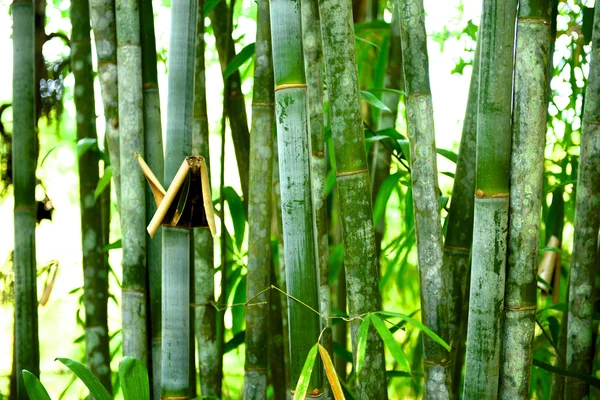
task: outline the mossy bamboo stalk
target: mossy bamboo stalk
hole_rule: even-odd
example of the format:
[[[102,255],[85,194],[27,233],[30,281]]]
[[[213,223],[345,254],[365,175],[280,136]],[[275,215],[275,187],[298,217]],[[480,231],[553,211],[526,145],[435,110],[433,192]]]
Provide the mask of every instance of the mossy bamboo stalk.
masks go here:
[[[273,63],[272,58],[269,4],[268,0],[258,0],[258,7],[252,115],[252,122],[250,142],[250,154],[249,219],[249,239],[247,289],[246,299],[251,299],[270,285],[271,247],[271,211],[272,199],[269,194],[272,186],[272,174],[274,123]],[[266,399],[269,352],[268,340],[269,334],[269,295],[265,293],[254,300],[264,304],[251,306],[246,309],[246,333],[245,340],[246,348],[244,386],[244,399]]]
[[[537,285],[537,274],[544,165],[544,153],[546,129],[550,31],[551,0],[521,0],[517,29],[515,71],[515,93],[510,176],[510,223],[508,235],[508,255],[504,307],[503,339],[501,360],[499,396],[504,399],[528,399],[530,394],[531,369],[533,357],[533,344],[536,321]]]
[[[597,257],[598,243],[598,232],[600,225],[600,155],[600,7],[595,7],[591,57],[589,67],[588,85],[586,90],[581,139],[581,145],[576,196],[573,253],[570,273],[567,344],[567,369],[590,375],[593,353],[592,330],[592,318],[594,309],[592,295]],[[565,393],[567,399],[582,399],[589,393],[589,385],[572,378],[566,378]]]
[[[328,94],[330,102],[331,122],[337,173],[337,180],[344,247],[344,263],[346,270],[349,315],[352,317],[382,309],[378,286],[379,269],[375,249],[375,242],[370,193],[370,185],[364,141],[363,126],[361,116],[355,43],[352,19],[352,3],[334,0],[319,0],[327,80]],[[372,326],[368,335],[364,363],[357,380],[357,394],[358,398],[387,399],[387,389],[383,342]],[[356,357],[356,337],[358,333],[359,320],[352,324],[353,349]]]
[[[120,163],[119,124],[118,85],[117,48],[115,8],[114,0],[89,0],[91,24],[94,34],[94,39],[98,62],[98,76],[101,89],[105,120],[105,135],[111,163],[115,189],[117,197],[117,203],[120,203]]]
[[[164,163],[159,90],[157,72],[157,64],[153,9],[151,1],[140,1],[140,21],[142,56],[143,99],[145,161],[158,179],[162,179],[164,175]],[[153,239],[147,238],[147,254],[146,258],[148,269],[148,303],[150,340],[148,352],[151,356],[150,375],[153,399],[158,399],[160,395],[161,337],[161,279],[162,257],[162,231],[158,230]],[[146,184],[146,225],[150,222],[157,208],[150,187]]]
[[[190,263],[191,257],[190,248],[192,240],[189,229],[165,227],[163,231],[162,310],[162,380],[161,399],[187,398],[189,394],[190,354],[189,348],[190,320]],[[197,11],[197,0],[183,0],[172,3],[168,68],[169,72],[168,84],[167,126],[165,161],[165,187],[170,184],[185,157],[190,155],[192,148],[192,136],[194,89],[194,75]]]
[[[319,9],[317,0],[302,0],[301,5],[304,59],[307,87],[309,118],[309,129],[311,140],[311,186],[313,206],[315,221],[315,236],[317,244],[317,255],[319,275],[319,310],[322,315],[322,327],[329,327],[322,333],[322,344],[330,354],[333,354],[333,340],[330,320],[331,312],[331,293],[329,282],[327,207],[325,188],[327,163],[325,155],[325,144],[323,122],[323,79],[324,71]]]
[[[449,341],[449,320],[447,295],[451,278],[450,271],[443,269],[443,244],[440,209],[439,204],[435,135],[433,119],[433,107],[430,86],[425,24],[425,15],[422,0],[405,0],[398,3],[401,25],[403,61],[406,84],[406,93],[407,123],[411,157],[411,176],[415,221],[415,232],[418,254],[421,301],[421,311],[423,323],[445,340]],[[450,353],[426,335],[423,339],[424,353],[424,398],[448,398],[452,395],[451,384],[451,372]]]
[[[241,83],[239,71],[235,71],[228,79],[228,83],[224,94],[236,157],[245,205],[248,201],[250,138],[248,128],[245,100],[241,88]],[[225,1],[220,1],[214,8],[210,15],[211,24],[216,41],[216,46],[222,71],[224,71],[228,64],[236,55],[235,48],[231,33],[232,31],[229,20],[230,11]]]
[[[465,398],[496,399],[498,395],[498,386],[502,322],[504,299],[509,199],[509,178],[513,60],[514,38],[517,4],[516,0],[501,1],[495,0],[484,0],[479,39],[481,48],[480,74],[478,108],[476,174],[476,196],[474,204],[474,222],[469,312],[464,393]]]
[[[318,310],[318,277],[311,192],[310,165],[310,140],[308,131],[307,94],[303,56],[300,4],[293,0],[271,0],[270,8],[275,85],[275,106],[278,137],[279,167],[281,186],[281,199],[287,287],[287,293],[304,302],[314,309]],[[289,300],[288,307],[290,338],[290,362],[291,388],[295,387],[307,355],[318,339],[320,331],[320,322],[317,314],[295,301]],[[323,391],[320,369],[313,372],[308,392]]]
[[[88,150],[79,160],[80,205],[82,246],[82,261],[84,276],[84,292],[86,352],[87,364],[92,372],[110,392],[111,386],[109,339],[107,322],[108,282],[108,271],[103,248],[104,244],[102,202],[93,198],[99,179],[99,159],[98,154]],[[90,26],[89,5],[87,0],[75,0],[71,3],[70,16],[72,26],[71,47],[71,62],[75,83],[74,94],[76,110],[76,119],[77,139],[97,139],[95,107],[91,59]]]
[[[36,279],[37,275],[35,234],[36,222],[36,208],[35,195],[37,158],[36,150],[35,87],[34,57],[34,9],[32,0],[15,0],[12,5],[13,31],[13,129],[12,146],[13,156],[12,160],[14,193],[14,278],[16,362],[17,371],[28,370],[38,377],[40,372],[39,365],[38,320]],[[23,400],[28,398],[21,373],[17,373],[17,399]]]
[[[140,41],[140,23],[138,0],[117,0],[116,5],[118,74],[120,159],[121,179],[121,199],[120,208],[123,255],[122,263],[123,271],[122,296],[123,354],[133,356],[146,363],[148,346],[146,306],[146,226],[145,181],[137,161],[135,153],[144,154],[144,131],[142,77],[142,61]]]
[[[195,331],[198,344],[198,357],[201,391],[202,396],[210,396],[221,397],[222,359],[219,352],[220,347],[217,340],[217,315],[215,307],[211,304],[214,300],[214,243],[213,238],[208,228],[195,228],[194,233],[194,243],[195,255],[194,266],[195,288]],[[205,71],[204,12],[204,0],[198,2],[196,29],[195,69],[193,119],[192,144],[193,153],[205,157],[206,166],[210,166],[209,131],[207,112]]]
[[[468,278],[470,271],[470,253],[473,235],[473,216],[475,184],[475,171],[478,97],[479,83],[480,41],[478,40],[475,52],[470,82],[470,87],[463,125],[450,206],[444,248],[444,267],[452,276],[452,283],[448,290],[448,295],[450,299],[449,322],[450,330],[449,337],[451,341],[453,369],[452,388],[454,397],[459,398],[461,378],[464,363],[468,308]]]

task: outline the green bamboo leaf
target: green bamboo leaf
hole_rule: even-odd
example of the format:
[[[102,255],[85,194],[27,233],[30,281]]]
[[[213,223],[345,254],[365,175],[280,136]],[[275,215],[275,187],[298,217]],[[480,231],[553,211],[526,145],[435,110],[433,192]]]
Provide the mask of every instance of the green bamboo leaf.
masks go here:
[[[352,353],[339,343],[338,342],[334,342],[333,344],[333,348],[334,354],[343,360],[349,363],[353,363],[352,354]]]
[[[233,223],[234,229],[234,235],[237,248],[241,249],[245,233],[246,219],[243,202],[241,198],[233,188],[228,186],[223,189],[224,194],[224,198],[228,205]]]
[[[232,315],[232,330],[235,335],[243,331],[243,327],[245,322],[245,307],[240,306],[236,306],[231,309]],[[240,276],[239,282],[235,288],[235,292],[233,298],[233,304],[242,304],[246,302],[247,275]]]
[[[126,355],[122,360],[119,367],[119,377],[123,392],[124,400],[149,400],[150,398],[148,373],[144,364],[140,360]]]
[[[399,139],[398,142],[400,146],[402,152],[410,168],[411,161],[410,154],[410,148],[409,141],[405,139]]]
[[[400,367],[409,372],[411,372],[410,364],[404,352],[401,347],[395,339],[382,320],[375,314],[373,314],[371,319],[374,326],[378,332],[387,348],[389,349],[395,359],[400,365]]]
[[[227,79],[230,76],[236,71],[247,61],[254,56],[255,52],[255,43],[251,43],[243,48],[229,63],[225,69],[223,73],[223,79]]]
[[[364,361],[367,341],[368,331],[369,326],[371,319],[371,314],[368,314],[363,320],[360,325],[358,334],[357,339],[357,345],[356,349],[357,353],[356,362],[356,374],[359,374],[362,367]]]
[[[94,194],[94,199],[96,200],[109,185],[113,175],[112,166],[110,165],[104,169],[104,173],[103,175],[99,180],[96,188]]]
[[[81,158],[87,151],[92,150],[95,146],[97,149],[97,139],[95,138],[81,138],[77,143],[78,157]]]
[[[330,287],[334,283],[338,276],[342,268],[343,264],[343,243],[340,243],[334,247],[329,253],[329,260],[328,258],[330,277],[329,281],[330,283]]]
[[[28,395],[31,400],[51,400],[49,395],[45,388],[36,376],[27,370],[23,370],[22,374],[26,390]]]
[[[66,358],[56,358],[59,361],[67,367],[83,382],[90,392],[91,395],[97,400],[112,400],[112,398],[106,389],[87,367],[76,361]]]
[[[390,112],[392,111],[378,98],[373,94],[367,91],[362,90],[361,93],[361,98],[371,105],[378,109],[383,110]]]
[[[242,344],[245,342],[245,330],[244,330],[240,332],[239,332],[233,336],[233,338],[228,341],[225,345],[223,352],[225,354],[237,348]]]
[[[378,314],[394,318],[399,318],[405,320],[421,330],[436,342],[445,348],[449,351],[451,350],[450,346],[441,338],[434,332],[428,328],[420,322],[406,315],[398,313],[385,311],[381,311],[376,313]]]
[[[112,243],[110,243],[104,246],[103,251],[108,251],[110,250],[122,248],[122,239],[119,239]]]
[[[386,377],[389,378],[402,378],[407,377],[409,378],[413,376],[409,373],[404,371],[400,371],[390,370],[388,371],[386,371]]]
[[[380,51],[382,50],[376,44],[361,37],[355,35],[355,39],[358,41],[365,43],[374,47]]]
[[[71,140],[63,140],[57,143],[49,149],[42,159],[41,164],[40,162],[40,167],[43,165],[47,157],[55,150],[59,147],[66,144],[71,145],[73,145],[74,142]]]
[[[374,205],[373,218],[374,224],[376,227],[384,216],[387,203],[394,189],[398,184],[399,179],[403,175],[398,172],[387,177],[384,181],[381,186]]]
[[[549,372],[563,376],[576,378],[584,382],[597,388],[600,388],[600,379],[587,375],[586,375],[556,367],[534,358],[533,361],[533,365],[539,368],[541,368]]]
[[[207,16],[210,14],[215,7],[221,0],[207,0],[204,4],[204,15]]]
[[[370,92],[385,92],[400,95],[405,96],[406,94],[407,93],[401,90],[389,88],[371,88],[367,90]]]
[[[310,382],[310,378],[316,359],[318,348],[318,343],[311,348],[308,354],[302,370],[295,390],[293,400],[301,400],[305,399],[308,388]]]
[[[454,152],[446,149],[438,148],[437,149],[437,153],[448,159],[456,164],[458,159],[458,155]]]

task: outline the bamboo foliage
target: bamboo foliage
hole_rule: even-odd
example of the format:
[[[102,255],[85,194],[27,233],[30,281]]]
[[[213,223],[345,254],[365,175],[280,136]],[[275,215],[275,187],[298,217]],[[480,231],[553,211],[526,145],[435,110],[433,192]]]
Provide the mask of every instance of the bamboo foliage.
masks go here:
[[[586,90],[581,139],[580,162],[578,172],[575,211],[575,229],[568,295],[569,296],[567,344],[567,368],[576,372],[587,374],[591,373],[591,364],[593,356],[592,327],[593,306],[592,291],[594,287],[594,278],[597,266],[598,232],[600,223],[600,156],[600,7],[595,7],[591,57],[589,67],[588,85]],[[582,382],[567,378],[565,385],[565,396],[569,399],[582,399],[588,394],[589,386]]]
[[[13,157],[12,162],[14,193],[14,273],[16,364],[16,371],[28,370],[39,377],[39,350],[36,278],[37,274],[35,234],[36,222],[36,210],[35,195],[37,158],[36,153],[36,142],[34,62],[34,14],[33,1],[17,0],[12,4],[13,34],[13,137],[12,145]],[[24,385],[23,378],[19,372],[17,386],[17,399],[24,400],[28,398]]]
[[[188,397],[190,390],[190,346],[189,334],[190,314],[189,310],[190,300],[190,255],[191,237],[189,229],[165,227],[163,231],[162,296],[162,314],[161,399]],[[183,159],[191,154],[192,146],[193,104],[194,96],[194,72],[197,12],[197,2],[189,0],[173,2],[171,13],[170,53],[168,63],[169,74],[168,81],[167,130],[165,160],[165,186],[169,186],[177,173]]]
[[[118,66],[119,116],[121,187],[121,199],[120,208],[123,255],[122,263],[123,271],[122,294],[123,354],[136,357],[146,363],[147,357],[146,288],[146,235],[145,231],[146,217],[144,177],[137,165],[136,153],[144,154],[144,135],[142,78],[139,13],[137,0],[117,0],[116,5],[117,13],[116,17],[118,46],[117,51]]]
[[[214,240],[208,228],[195,228],[194,233],[194,247],[195,311],[195,331],[198,344],[198,360],[202,395],[221,397],[222,359],[216,331],[217,327],[217,312],[210,302],[214,302]],[[195,71],[193,117],[192,146],[193,154],[204,156],[207,165],[210,166],[209,132],[206,100],[204,22],[204,0],[198,2],[196,28]]]
[[[300,7],[294,0],[271,0],[270,9],[275,87],[275,107],[278,137],[279,171],[281,186],[281,200],[287,293],[300,300],[314,309],[318,309],[317,263],[313,227],[313,218],[310,171],[310,139],[308,135],[307,92],[304,69]],[[288,300],[288,317],[290,333],[290,363],[291,387],[295,387],[310,349],[317,342],[320,330],[320,322],[318,316],[304,306],[292,300]],[[320,370],[311,379],[309,390],[322,392],[322,382]]]
[[[521,1],[517,31],[515,75],[515,93],[510,174],[510,224],[508,236],[508,252],[506,286],[504,298],[505,304],[501,363],[500,397],[504,399],[529,399],[533,344],[536,321],[537,272],[542,198],[544,153],[546,126],[550,33],[551,1],[531,1]]]
[[[321,26],[323,41],[332,132],[337,172],[337,180],[344,247],[344,264],[346,273],[348,298],[348,309],[350,317],[382,309],[378,286],[378,262],[375,251],[375,242],[370,193],[370,181],[368,172],[360,107],[360,99],[351,3],[332,0],[320,0]],[[387,399],[387,390],[383,342],[372,327],[368,332],[367,351],[362,369],[357,379],[357,396],[360,398]],[[354,353],[356,358],[356,340],[360,321],[352,322],[351,330]]]
[[[425,26],[425,15],[422,0],[406,0],[398,2],[401,24],[403,60],[406,83],[406,94],[407,122],[411,159],[411,176],[415,221],[415,231],[418,254],[419,273],[421,293],[421,309],[423,323],[445,340],[449,339],[448,303],[446,297],[450,280],[449,271],[443,269],[443,244],[438,193],[436,150],[432,100],[429,82],[429,70]],[[424,348],[425,398],[447,398],[451,396],[451,366],[449,353],[429,337],[424,337],[423,342]]]
[[[87,362],[91,371],[110,392],[111,378],[108,328],[107,324],[108,272],[104,251],[104,246],[102,202],[96,199],[94,194],[99,180],[99,158],[97,152],[89,151],[79,158],[80,203],[84,283],[85,329]],[[71,3],[70,15],[72,27],[71,48],[71,60],[75,83],[74,93],[76,110],[77,139],[97,139],[95,119],[95,109],[91,57],[89,3],[85,0],[76,0]]]
[[[509,195],[508,195],[510,152],[513,51],[513,44],[516,15],[516,1],[484,0],[479,40],[481,51],[478,113],[476,173],[476,189],[474,207],[474,225],[468,326],[464,396],[468,398],[497,399],[499,373],[502,318],[504,302],[505,270],[507,246]]]

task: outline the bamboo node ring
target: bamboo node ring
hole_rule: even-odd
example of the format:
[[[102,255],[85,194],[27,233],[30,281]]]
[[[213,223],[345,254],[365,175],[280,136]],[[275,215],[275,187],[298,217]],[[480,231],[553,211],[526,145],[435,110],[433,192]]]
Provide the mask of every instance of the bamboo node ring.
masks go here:
[[[305,88],[308,86],[304,83],[299,83],[297,84],[285,84],[279,85],[274,88],[274,92],[278,91],[279,90],[295,88]]]

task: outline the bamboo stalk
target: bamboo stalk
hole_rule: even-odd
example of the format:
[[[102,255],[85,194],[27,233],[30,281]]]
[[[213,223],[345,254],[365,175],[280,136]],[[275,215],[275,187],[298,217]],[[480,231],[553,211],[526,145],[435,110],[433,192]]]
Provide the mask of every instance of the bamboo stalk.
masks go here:
[[[270,380],[272,384],[275,399],[285,399],[287,386],[286,381],[286,375],[285,354],[286,350],[282,316],[285,310],[282,310],[280,298],[283,295],[272,289],[269,293],[270,310],[269,319],[269,338],[268,342],[269,350],[269,360]],[[271,263],[270,274],[271,283],[275,284],[277,281],[275,269],[275,264],[272,259]]]
[[[322,19],[321,23],[327,78],[328,95],[330,102],[332,134],[333,138],[337,171],[337,180],[344,247],[344,263],[346,270],[349,315],[352,317],[381,309],[381,300],[378,287],[378,279],[379,275],[377,257],[375,251],[375,241],[370,193],[370,181],[367,166],[363,129],[361,117],[355,42],[352,20],[352,6],[350,2],[341,2],[334,0],[322,0],[319,4]],[[364,364],[357,380],[357,397],[362,398],[372,398],[383,399],[387,398],[387,386],[385,374],[385,362],[383,342],[372,326],[368,335]],[[352,322],[353,352],[356,358],[356,339],[360,322]]]
[[[82,242],[82,263],[84,275],[84,288],[83,297],[85,314],[86,359],[91,372],[97,377],[107,390],[111,391],[111,376],[108,327],[107,323],[108,281],[108,270],[103,249],[104,245],[102,202],[93,198],[99,179],[99,155],[90,151],[79,159],[80,206]],[[91,56],[89,3],[85,0],[74,0],[71,4],[70,17],[72,26],[71,47],[71,60],[75,82],[74,95],[77,114],[76,123],[78,140],[93,138],[97,139],[95,119],[95,108]]]
[[[406,83],[407,123],[411,157],[411,177],[415,214],[415,232],[417,244],[421,300],[421,311],[423,323],[448,342],[450,329],[447,301],[444,297],[451,282],[450,271],[443,269],[443,243],[438,191],[436,151],[432,101],[430,88],[423,0],[406,0],[396,3],[399,8],[403,48],[403,60]],[[424,354],[424,398],[448,398],[452,395],[451,384],[452,375],[449,352],[427,336],[423,336]]]
[[[198,357],[201,391],[202,396],[211,396],[221,397],[222,359],[219,355],[220,347],[217,338],[217,311],[211,303],[215,301],[214,294],[214,244],[213,237],[209,229],[197,227],[194,231],[194,242],[195,254],[194,265],[195,287],[195,331],[198,344]],[[209,136],[209,129],[207,115],[205,71],[204,12],[204,0],[198,2],[196,33],[194,99],[192,143],[193,153],[204,156],[207,165],[210,165]]]
[[[474,222],[469,312],[464,393],[465,398],[497,399],[498,389],[502,320],[504,301],[509,199],[509,177],[513,59],[514,36],[517,4],[516,0],[503,1],[493,0],[484,0],[480,31],[481,53],[478,110],[476,174],[476,197],[474,203]]]
[[[450,336],[452,347],[453,376],[452,381],[453,397],[459,398],[466,343],[469,286],[468,279],[470,272],[470,253],[473,235],[473,216],[475,184],[475,171],[478,99],[480,54],[480,41],[478,39],[474,57],[467,106],[465,114],[450,206],[444,247],[444,267],[452,276],[452,284],[449,288],[450,308],[449,314]]]
[[[161,367],[162,377],[161,399],[187,398],[190,390],[190,309],[190,266],[192,238],[189,229],[165,227],[163,231],[162,300],[162,348]],[[158,210],[167,200],[172,187],[177,184],[176,179],[181,172],[180,163],[183,158],[190,155],[192,148],[192,138],[194,87],[194,72],[197,11],[197,2],[192,0],[173,2],[171,12],[171,29],[168,66],[169,73],[168,82],[167,127],[165,162],[165,185],[170,185],[166,195]]]
[[[139,4],[137,0],[117,0],[116,4],[118,73],[120,150],[121,186],[121,199],[120,208],[123,254],[122,264],[123,270],[122,295],[123,354],[136,357],[146,364],[148,345],[146,307],[146,236],[144,232],[146,217],[144,177],[137,165],[135,153],[144,154],[143,103],[139,14],[138,9]]]
[[[156,49],[152,1],[140,1],[140,21],[142,56],[143,101],[144,121],[144,143],[145,157],[151,170],[160,177],[164,177],[164,163],[159,90],[158,83]],[[148,284],[149,294],[148,298],[149,326],[150,330],[148,351],[151,356],[150,377],[153,398],[158,400],[160,395],[161,337],[161,293],[162,233],[158,231],[153,240],[147,239],[146,243],[147,247]],[[152,200],[153,187],[146,187],[146,223],[150,222],[157,208],[157,203]]]
[[[98,61],[98,74],[101,90],[105,121],[105,134],[110,160],[113,170],[114,185],[117,197],[117,203],[120,204],[120,160],[119,127],[118,85],[117,48],[115,6],[114,0],[89,0],[90,15]]]
[[[574,239],[570,274],[567,343],[567,369],[584,374],[590,374],[593,354],[592,329],[592,319],[594,308],[592,296],[594,281],[598,243],[598,232],[600,224],[600,165],[600,15],[600,7],[595,7],[588,85],[586,90],[582,129],[575,210]],[[568,377],[565,384],[565,395],[567,399],[582,399],[589,393],[589,385]]]
[[[530,394],[530,384],[533,355],[533,344],[536,321],[537,285],[537,271],[543,186],[544,158],[548,92],[551,0],[520,1],[517,31],[515,77],[515,93],[510,176],[510,223],[508,237],[508,256],[504,308],[503,337],[499,396],[504,399],[528,399]]]
[[[13,114],[12,159],[14,198],[14,283],[16,360],[17,382],[17,396],[19,400],[28,398],[20,371],[26,369],[39,377],[39,352],[36,271],[36,245],[35,241],[36,213],[35,195],[37,158],[36,153],[36,137],[34,63],[34,5],[32,0],[15,0],[12,5],[13,31]]]
[[[277,125],[280,181],[285,183],[281,187],[281,197],[287,292],[317,310],[318,302],[317,262],[314,235],[312,201],[311,195],[310,144],[308,133],[307,96],[303,57],[300,6],[293,0],[272,0],[270,6],[275,83],[275,108]],[[290,336],[290,362],[291,388],[295,387],[309,351],[318,340],[320,329],[319,317],[305,306],[293,301],[288,301],[288,309]],[[320,368],[312,374],[309,391],[323,392],[321,372]]]

